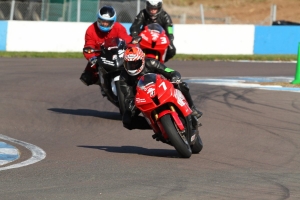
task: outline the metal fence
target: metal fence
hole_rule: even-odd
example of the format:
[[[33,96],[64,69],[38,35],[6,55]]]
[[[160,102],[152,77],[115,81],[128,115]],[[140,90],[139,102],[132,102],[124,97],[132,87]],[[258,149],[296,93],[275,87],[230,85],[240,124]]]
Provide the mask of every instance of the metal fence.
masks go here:
[[[178,24],[249,24],[266,25],[270,25],[276,20],[277,6],[274,4],[270,5],[270,7],[265,7],[266,13],[265,11],[265,16],[255,21],[247,21],[234,17],[229,14],[217,12],[213,9],[206,5],[206,6],[201,4],[198,6],[192,6],[180,7],[171,5],[167,7],[167,6],[164,7],[167,12],[171,15],[173,23]],[[249,14],[245,14],[246,18],[250,18]],[[270,11],[267,9],[270,8]]]
[[[45,21],[55,21],[78,22],[91,22],[95,21],[98,9],[104,5],[111,5],[116,9],[117,15],[117,21],[122,22],[132,23],[136,15],[141,9],[145,8],[145,0],[0,0],[0,20],[22,20]],[[212,7],[200,5],[194,6],[177,6],[170,4],[164,4],[163,8],[171,15],[174,24],[243,24],[252,23],[264,25],[269,25],[276,20],[276,5],[271,5],[271,11],[270,13],[266,7],[266,13],[257,21],[243,21],[240,19],[230,15],[230,13],[222,13]],[[245,14],[244,16],[250,16]]]
[[[116,10],[117,14],[117,21],[122,22],[133,22],[134,18],[139,11],[145,7],[145,0],[0,0],[0,20],[22,20],[45,21],[52,21],[87,22],[91,22],[95,21],[97,12],[101,6],[105,5],[109,5],[113,6]]]

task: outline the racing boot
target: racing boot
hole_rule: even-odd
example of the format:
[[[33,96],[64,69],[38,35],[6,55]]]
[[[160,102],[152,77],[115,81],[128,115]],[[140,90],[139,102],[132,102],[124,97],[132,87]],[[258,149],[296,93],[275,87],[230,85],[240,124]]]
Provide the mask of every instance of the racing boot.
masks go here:
[[[203,113],[197,109],[196,108],[194,105],[192,106],[191,107],[193,117],[194,115],[198,120],[203,114]]]
[[[194,105],[193,101],[189,92],[189,87],[187,83],[186,82],[182,82],[179,84],[179,88],[186,99],[192,111],[192,115],[196,117],[197,119],[201,117],[203,113],[196,109],[196,107]]]
[[[101,89],[101,93],[103,97],[106,97],[107,96],[104,90],[103,89],[102,87]]]

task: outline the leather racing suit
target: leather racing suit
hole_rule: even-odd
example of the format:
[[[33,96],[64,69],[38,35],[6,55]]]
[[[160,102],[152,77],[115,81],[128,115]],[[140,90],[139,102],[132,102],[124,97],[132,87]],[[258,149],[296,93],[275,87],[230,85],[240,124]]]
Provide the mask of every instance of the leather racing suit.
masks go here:
[[[168,68],[157,60],[152,58],[145,58],[145,66],[141,73],[135,76],[130,76],[124,69],[121,73],[120,78],[120,83],[121,91],[122,91],[124,95],[126,112],[124,114],[122,119],[124,127],[129,128],[127,129],[132,129],[132,123],[134,115],[136,110],[133,110],[132,108],[134,104],[134,100],[136,92],[136,87],[138,80],[139,77],[145,74],[150,73],[154,73],[161,74],[168,79],[171,80],[175,79],[176,80],[180,80],[181,76],[179,72],[172,69]],[[181,82],[178,84],[178,88],[182,93],[185,97],[190,107],[192,108],[193,112],[194,112],[193,108],[195,108],[193,101],[189,92],[189,87],[187,83],[185,82]]]

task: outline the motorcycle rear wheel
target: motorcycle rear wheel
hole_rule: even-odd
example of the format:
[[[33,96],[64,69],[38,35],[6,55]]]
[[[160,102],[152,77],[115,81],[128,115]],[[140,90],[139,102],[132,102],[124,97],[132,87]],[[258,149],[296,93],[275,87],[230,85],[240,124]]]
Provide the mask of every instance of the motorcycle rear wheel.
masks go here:
[[[186,138],[181,137],[175,127],[175,125],[170,115],[166,115],[161,118],[161,122],[168,136],[171,143],[175,148],[178,153],[179,153],[181,157],[186,158],[190,158],[192,154],[192,151],[190,146]]]
[[[192,152],[193,154],[197,154],[202,150],[203,146],[202,139],[201,141],[200,135],[195,136],[197,137],[195,142],[194,145],[191,145]]]
[[[120,83],[121,82],[117,81],[115,83],[117,91],[118,100],[119,106],[119,110],[122,117],[124,113],[125,111],[125,100],[124,95],[121,90],[120,87]]]

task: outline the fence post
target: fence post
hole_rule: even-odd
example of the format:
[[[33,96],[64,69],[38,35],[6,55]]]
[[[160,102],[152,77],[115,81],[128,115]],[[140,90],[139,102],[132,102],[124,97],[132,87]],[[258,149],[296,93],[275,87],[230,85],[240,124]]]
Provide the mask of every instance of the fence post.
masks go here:
[[[81,12],[80,14],[81,6],[81,0],[77,0],[77,22],[80,22],[80,16]]]
[[[225,17],[225,24],[231,24],[231,17]]]
[[[271,26],[273,22],[276,21],[276,15],[277,7],[274,3],[273,5],[272,3],[271,8],[270,23]]]
[[[15,0],[12,0],[11,5],[10,16],[10,20],[13,20],[14,13],[15,7]]]
[[[296,66],[295,79],[290,83],[293,84],[300,84],[300,42],[298,45],[297,63]]]
[[[205,24],[205,20],[204,13],[203,4],[200,4],[200,13],[202,24]]]
[[[44,1],[46,0],[42,0],[41,11],[41,15],[40,19],[41,17],[41,21],[44,21],[44,8],[45,2]]]
[[[140,0],[137,0],[137,14],[139,14],[140,10]]]
[[[184,14],[180,15],[180,24],[185,24],[186,22],[186,13],[182,13]]]

